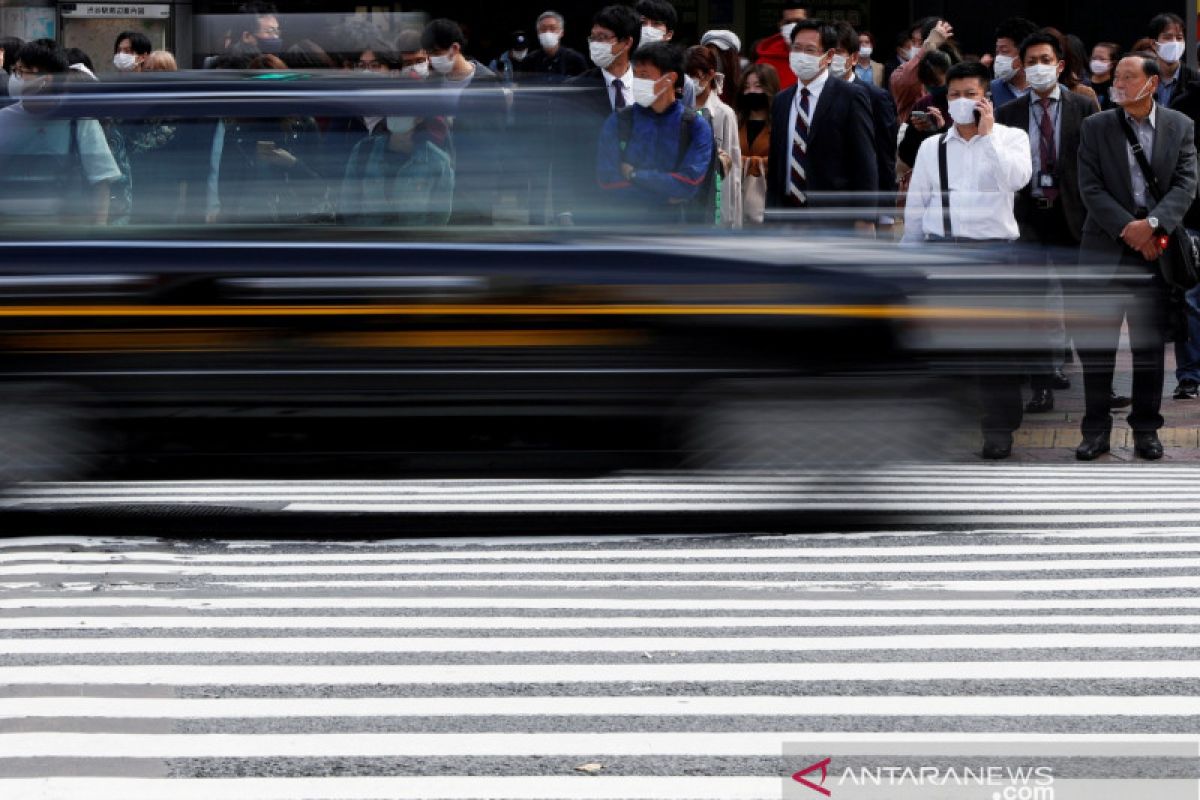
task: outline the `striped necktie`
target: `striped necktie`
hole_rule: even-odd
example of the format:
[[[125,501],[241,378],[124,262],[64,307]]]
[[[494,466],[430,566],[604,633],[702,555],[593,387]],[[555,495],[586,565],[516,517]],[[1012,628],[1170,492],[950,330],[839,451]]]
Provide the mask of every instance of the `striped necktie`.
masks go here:
[[[789,160],[789,176],[787,196],[787,204],[794,207],[804,207],[807,203],[807,152],[811,120],[810,113],[810,102],[811,93],[805,86],[801,91]]]

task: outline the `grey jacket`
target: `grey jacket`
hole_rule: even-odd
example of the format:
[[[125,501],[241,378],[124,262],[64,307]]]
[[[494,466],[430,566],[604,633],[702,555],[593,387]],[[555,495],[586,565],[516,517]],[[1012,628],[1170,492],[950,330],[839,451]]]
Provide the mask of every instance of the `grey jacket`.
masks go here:
[[[1081,129],[1079,151],[1079,189],[1087,214],[1082,230],[1081,261],[1093,269],[1110,267],[1115,272],[1125,250],[1120,234],[1127,224],[1136,218],[1128,153],[1128,146],[1119,115],[1125,113],[1118,108],[1095,114],[1084,120]],[[1192,121],[1183,114],[1158,106],[1157,111],[1152,166],[1165,196],[1157,202],[1147,194],[1150,215],[1158,218],[1161,229],[1171,233],[1178,229],[1197,192],[1197,159]]]

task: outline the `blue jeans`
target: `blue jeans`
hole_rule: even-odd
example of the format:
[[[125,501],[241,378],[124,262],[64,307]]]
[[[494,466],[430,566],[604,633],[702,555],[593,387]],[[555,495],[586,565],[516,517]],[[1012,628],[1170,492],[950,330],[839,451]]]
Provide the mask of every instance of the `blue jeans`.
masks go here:
[[[1193,313],[1187,313],[1185,322],[1186,337],[1174,343],[1176,363],[1176,377],[1178,381],[1191,380],[1200,383],[1200,315],[1200,285],[1187,292],[1184,297],[1185,302]]]

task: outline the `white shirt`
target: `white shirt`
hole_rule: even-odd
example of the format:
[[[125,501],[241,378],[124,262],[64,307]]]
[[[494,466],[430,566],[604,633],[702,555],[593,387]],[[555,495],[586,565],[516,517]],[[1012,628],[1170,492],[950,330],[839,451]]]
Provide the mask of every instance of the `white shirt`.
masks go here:
[[[797,118],[803,90],[807,88],[810,94],[808,114],[810,122],[814,119],[820,95],[829,78],[829,70],[826,69],[806,87],[802,82],[797,82],[795,93],[789,116],[789,152],[791,148],[791,139],[795,134]]]
[[[1015,240],[1019,238],[1019,230],[1013,211],[1015,193],[1028,184],[1032,176],[1032,158],[1028,134],[1023,130],[995,124],[990,135],[964,140],[955,125],[947,138],[947,165],[949,174],[951,235],[962,238]],[[938,150],[942,136],[933,136],[923,142],[918,153],[906,202],[903,244],[910,245],[923,241],[926,235],[943,236],[944,232]]]
[[[633,104],[632,84],[633,72],[631,64],[627,69],[624,75],[615,75],[604,69],[601,69],[610,103],[610,105],[615,111],[616,107],[615,90],[613,86],[613,80],[620,79],[622,83],[622,93],[625,99],[625,106],[629,106]]]

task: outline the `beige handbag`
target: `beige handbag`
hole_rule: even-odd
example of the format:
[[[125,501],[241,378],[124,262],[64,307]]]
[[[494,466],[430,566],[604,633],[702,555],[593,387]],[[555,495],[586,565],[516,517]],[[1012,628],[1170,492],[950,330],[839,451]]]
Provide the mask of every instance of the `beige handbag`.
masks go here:
[[[760,170],[763,174],[752,175],[749,168],[752,162],[748,159],[743,159],[742,169],[743,216],[744,224],[763,224],[767,193],[767,181],[764,169]]]

